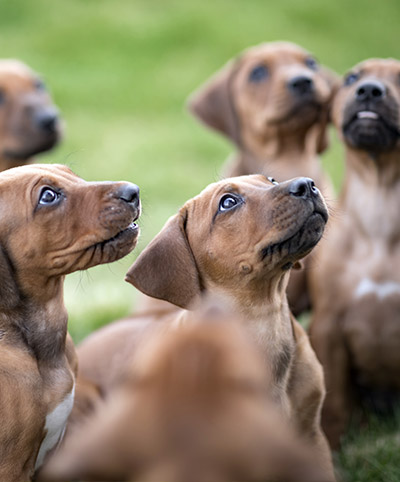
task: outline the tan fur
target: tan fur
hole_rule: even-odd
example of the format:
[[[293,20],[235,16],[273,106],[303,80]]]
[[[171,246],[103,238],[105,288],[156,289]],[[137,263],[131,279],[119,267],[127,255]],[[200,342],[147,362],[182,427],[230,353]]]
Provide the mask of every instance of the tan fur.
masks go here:
[[[58,111],[39,76],[23,63],[16,60],[0,60],[0,171],[31,162],[34,156],[39,153],[50,149],[58,143],[61,137],[62,128]]]
[[[395,60],[370,59],[354,67],[354,82],[347,85],[345,81],[337,94],[333,108],[333,119],[346,148],[346,172],[337,215],[328,230],[326,238],[320,245],[312,277],[312,295],[315,308],[311,329],[312,343],[324,367],[328,393],[323,412],[323,425],[332,446],[337,447],[354,408],[359,405],[355,397],[359,392],[356,387],[362,387],[364,391],[398,391],[400,387],[400,318],[400,224],[399,220],[400,190],[400,144],[399,140],[400,94],[399,78],[400,62]],[[390,135],[379,119],[363,118],[356,121],[343,130],[349,119],[364,111],[374,111],[393,129]],[[378,89],[373,95],[373,100],[361,101],[366,84],[371,83],[384,86],[385,95],[380,98]]]
[[[328,144],[327,128],[331,101],[339,78],[326,68],[315,64],[315,68],[310,68],[307,64],[313,55],[299,46],[288,42],[273,42],[262,44],[244,51],[217,73],[189,99],[189,110],[208,126],[220,132],[234,142],[237,152],[233,160],[229,160],[223,172],[228,176],[236,176],[261,173],[282,181],[298,176],[306,176],[312,178],[331,203],[334,198],[334,192],[330,181],[322,170],[318,154],[324,151]],[[309,302],[307,290],[307,270],[293,273],[288,288],[288,295],[291,308],[296,315],[308,308]],[[293,81],[302,77],[313,83],[310,92],[305,93],[292,89]],[[253,69],[264,65],[268,70],[267,77],[259,82],[251,82],[250,77]]]
[[[126,183],[86,183],[66,167],[58,165],[34,165],[14,168],[0,173],[0,386],[0,480],[10,482],[26,482],[32,479],[39,450],[47,431],[45,427],[46,418],[62,401],[71,399],[77,368],[77,361],[74,346],[67,332],[67,315],[63,301],[63,283],[65,274],[118,259],[130,252],[136,244],[138,230],[123,231],[138,215],[138,201],[129,203],[120,198],[121,189],[136,187]],[[40,204],[43,192],[49,189],[61,194],[54,204]],[[120,233],[114,241],[105,242]]]
[[[50,462],[42,474],[43,480],[138,480],[171,482],[254,481],[279,480],[302,482],[321,482],[331,480],[316,464],[311,449],[297,438],[268,397],[270,376],[258,348],[234,315],[223,314],[217,305],[209,305],[200,312],[194,313],[190,324],[184,324],[177,328],[170,324],[153,324],[142,340],[133,364],[128,367],[127,373],[95,416],[73,434],[63,448]]]
[[[114,323],[91,335],[78,349],[81,376],[96,383],[103,394],[108,393],[135,352],[142,332],[155,320],[175,325],[190,322],[192,314],[187,308],[208,293],[223,296],[233,308],[261,348],[266,364],[272,371],[271,395],[284,416],[315,449],[317,465],[324,468],[330,480],[334,479],[329,451],[319,426],[319,413],[324,394],[324,388],[322,371],[302,329],[290,316],[285,291],[291,265],[311,250],[322,234],[327,214],[325,205],[317,190],[307,190],[303,196],[295,195],[296,187],[307,181],[298,179],[277,185],[270,182],[262,174],[228,179],[208,186],[201,194],[187,202],[140,255],[127,274],[127,279],[146,294],[174,303],[184,309],[149,312],[142,316]],[[231,209],[221,212],[221,202],[227,200],[227,196],[237,198],[237,204]]]

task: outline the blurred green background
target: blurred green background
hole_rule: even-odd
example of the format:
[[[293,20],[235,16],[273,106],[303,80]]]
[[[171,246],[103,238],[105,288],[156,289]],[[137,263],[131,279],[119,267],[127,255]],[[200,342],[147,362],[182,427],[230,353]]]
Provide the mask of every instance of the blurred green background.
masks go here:
[[[135,295],[134,288],[124,282],[124,274],[139,252],[160,229],[166,220],[183,203],[217,178],[222,164],[232,150],[229,142],[201,126],[185,111],[184,104],[188,95],[229,59],[246,47],[265,41],[290,40],[310,50],[323,63],[342,74],[354,64],[368,57],[399,57],[398,27],[400,19],[400,0],[338,0],[330,2],[318,0],[247,0],[184,1],[180,0],[11,0],[0,0],[0,57],[19,58],[41,73],[62,112],[66,125],[65,139],[58,149],[40,157],[41,162],[64,162],[86,180],[127,180],[137,183],[141,188],[143,212],[140,222],[142,233],[137,250],[120,262],[68,276],[66,284],[66,302],[70,315],[70,330],[76,343],[96,327],[127,314],[134,307]],[[383,428],[378,424],[375,432],[363,432],[366,442],[356,434],[338,458],[346,480],[400,481],[399,439],[395,424]],[[342,149],[333,134],[331,148],[322,158],[338,189],[343,171]],[[375,450],[376,439],[380,436],[391,452]]]

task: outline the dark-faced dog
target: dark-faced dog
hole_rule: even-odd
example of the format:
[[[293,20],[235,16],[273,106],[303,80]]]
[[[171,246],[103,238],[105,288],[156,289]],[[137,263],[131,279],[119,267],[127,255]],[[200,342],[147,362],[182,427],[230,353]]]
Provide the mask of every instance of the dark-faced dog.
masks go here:
[[[0,480],[10,482],[29,482],[49,452],[61,441],[74,398],[76,356],[72,341],[67,334],[67,314],[63,300],[63,281],[66,274],[119,259],[129,253],[136,244],[139,229],[133,222],[139,215],[138,187],[129,183],[89,183],[76,176],[69,168],[59,165],[32,165],[6,170],[0,174],[0,415]]]
[[[363,401],[382,410],[393,393],[398,392],[400,385],[400,222],[399,214],[400,196],[400,62],[393,59],[370,59],[354,67],[345,77],[333,104],[333,119],[346,150],[346,172],[337,215],[328,231],[325,241],[320,245],[312,276],[312,298],[315,309],[311,329],[312,343],[324,367],[327,385],[327,396],[323,412],[323,425],[332,446],[336,448],[354,410]]]
[[[61,138],[61,123],[58,110],[54,105],[43,81],[28,66],[16,60],[0,60],[0,171],[30,162],[35,155],[53,148]]]

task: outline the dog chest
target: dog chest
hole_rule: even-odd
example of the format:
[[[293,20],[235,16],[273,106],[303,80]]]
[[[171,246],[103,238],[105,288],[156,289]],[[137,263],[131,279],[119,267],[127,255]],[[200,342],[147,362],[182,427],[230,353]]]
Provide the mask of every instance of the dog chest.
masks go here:
[[[44,426],[45,436],[39,450],[35,466],[36,471],[43,463],[46,454],[60,442],[64,434],[66,423],[72,409],[74,400],[75,386],[74,386],[71,392],[67,394],[65,398],[46,416],[45,427]]]

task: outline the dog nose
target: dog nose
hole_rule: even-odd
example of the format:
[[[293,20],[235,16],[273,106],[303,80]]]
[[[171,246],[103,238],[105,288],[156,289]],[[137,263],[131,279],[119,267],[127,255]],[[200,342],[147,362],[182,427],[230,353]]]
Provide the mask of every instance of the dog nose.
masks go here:
[[[312,196],[316,196],[318,193],[318,189],[317,189],[313,180],[305,177],[300,177],[302,178],[297,178],[292,181],[289,186],[289,193],[294,196],[301,198],[306,199]]]
[[[377,81],[370,81],[365,82],[358,86],[356,93],[356,98],[361,101],[372,100],[378,100],[384,97],[386,93],[386,88],[381,82]]]
[[[59,117],[57,111],[53,109],[49,110],[44,110],[36,113],[35,118],[37,124],[39,128],[46,132],[51,133],[56,131],[56,129]]]
[[[290,90],[294,93],[298,95],[303,95],[312,92],[313,88],[313,81],[310,77],[303,75],[299,76],[297,76],[293,78],[288,82],[288,86]]]
[[[124,183],[124,184],[120,189],[118,193],[118,197],[125,202],[133,204],[136,207],[138,207],[140,198],[139,197],[139,187],[136,185],[132,183]]]

